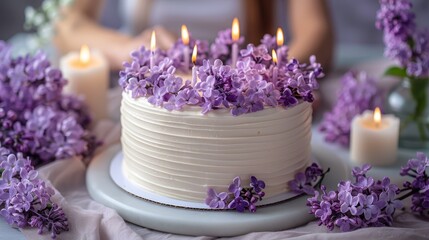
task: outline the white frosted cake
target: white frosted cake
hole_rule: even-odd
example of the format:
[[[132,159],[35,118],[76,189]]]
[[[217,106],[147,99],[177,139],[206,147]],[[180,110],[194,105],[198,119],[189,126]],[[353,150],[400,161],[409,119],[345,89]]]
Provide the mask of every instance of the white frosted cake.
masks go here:
[[[150,50],[143,47],[131,53],[131,61],[123,64],[124,68],[120,73],[119,84],[123,89],[121,106],[122,142],[121,173],[117,179],[117,184],[129,192],[147,200],[177,207],[204,209],[224,209],[255,212],[257,206],[262,206],[286,200],[297,194],[289,192],[289,183],[311,163],[311,134],[313,91],[318,88],[317,78],[323,77],[322,68],[313,55],[307,64],[294,59],[288,59],[287,46],[277,46],[274,36],[266,35],[259,46],[248,44],[246,49],[237,49],[243,39],[233,40],[231,28],[220,32],[210,47],[206,41],[193,39],[189,41],[178,40],[170,50]],[[193,46],[191,67],[189,51]]]
[[[150,192],[175,199],[196,202],[203,202],[207,195],[207,188],[213,188],[220,191],[228,187],[234,177],[239,176],[244,184],[249,184],[248,180],[250,176],[256,176],[266,182],[265,197],[267,198],[281,194],[288,191],[288,181],[292,180],[297,172],[303,170],[310,162],[310,150],[312,110],[311,104],[307,102],[302,102],[291,108],[285,108],[280,106],[238,116],[232,116],[229,109],[219,109],[211,111],[204,116],[201,112],[201,107],[193,106],[186,106],[182,111],[169,111],[163,108],[154,106],[148,102],[146,98],[133,98],[124,90],[122,98],[121,113],[123,158],[123,168],[125,176],[140,187]]]

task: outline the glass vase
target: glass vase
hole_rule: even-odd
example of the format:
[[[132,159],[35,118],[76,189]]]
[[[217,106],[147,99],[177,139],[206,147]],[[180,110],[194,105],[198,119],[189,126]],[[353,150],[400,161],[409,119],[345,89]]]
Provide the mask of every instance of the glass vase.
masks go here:
[[[400,127],[399,146],[400,148],[413,149],[429,149],[429,79],[418,79],[404,78],[398,85],[394,87],[388,95],[386,109],[388,113],[393,114],[400,118],[401,123]]]

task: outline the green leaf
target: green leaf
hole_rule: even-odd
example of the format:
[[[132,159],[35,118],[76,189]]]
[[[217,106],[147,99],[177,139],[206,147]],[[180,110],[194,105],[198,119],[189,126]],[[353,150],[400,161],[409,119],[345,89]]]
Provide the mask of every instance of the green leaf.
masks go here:
[[[385,77],[386,76],[402,77],[401,78],[407,77],[407,74],[405,69],[400,67],[394,66],[390,67],[384,72]]]

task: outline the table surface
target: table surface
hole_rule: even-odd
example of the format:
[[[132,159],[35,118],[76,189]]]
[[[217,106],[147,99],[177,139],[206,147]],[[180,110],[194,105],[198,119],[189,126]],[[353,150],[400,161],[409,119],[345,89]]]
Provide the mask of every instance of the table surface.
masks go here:
[[[352,66],[357,66],[356,69],[369,69],[375,76],[379,76],[383,68],[374,68],[374,64],[370,62],[375,59],[381,59],[383,50],[379,47],[349,45],[342,46],[338,46],[336,52],[334,64],[336,70],[325,79],[321,85],[322,96],[325,91],[327,98],[325,101],[325,105],[331,105],[335,100],[335,94],[329,94],[338,90],[338,79],[346,70]],[[11,227],[6,223],[4,219],[0,217],[0,239],[18,239],[16,240],[25,239],[21,232],[17,229]],[[345,157],[347,154],[346,150],[340,150],[339,147],[332,145],[330,150],[337,151],[339,157]],[[17,48],[24,43],[19,35],[14,41],[13,46]],[[318,131],[314,130],[313,132],[315,140],[322,141],[322,137]],[[329,153],[321,147],[322,148],[314,150],[320,154]],[[381,173],[385,173],[382,169]]]

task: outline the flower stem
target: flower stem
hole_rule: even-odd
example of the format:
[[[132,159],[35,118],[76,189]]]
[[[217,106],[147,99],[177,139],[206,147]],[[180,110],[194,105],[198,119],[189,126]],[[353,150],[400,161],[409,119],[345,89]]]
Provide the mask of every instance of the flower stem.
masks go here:
[[[410,88],[411,94],[416,104],[414,112],[415,113],[411,116],[413,117],[413,121],[416,122],[421,140],[426,141],[427,139],[425,124],[424,114],[427,106],[427,93],[426,93],[429,81],[428,79],[420,79],[412,77],[409,77]]]
[[[402,200],[414,194],[419,192],[419,189],[413,189],[413,190],[402,196],[397,198],[397,200]]]

